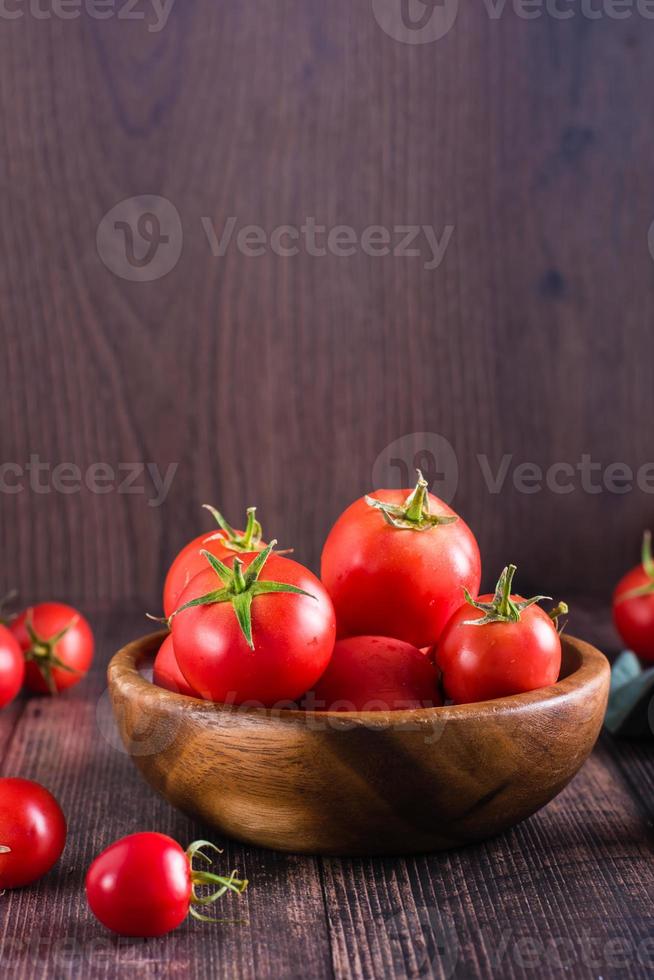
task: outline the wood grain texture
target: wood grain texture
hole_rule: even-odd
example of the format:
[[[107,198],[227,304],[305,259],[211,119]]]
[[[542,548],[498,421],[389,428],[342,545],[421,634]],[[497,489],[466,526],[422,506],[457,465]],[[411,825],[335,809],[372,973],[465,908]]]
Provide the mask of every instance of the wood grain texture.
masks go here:
[[[108,672],[110,698],[124,747],[147,781],[171,803],[245,843],[310,854],[398,854],[447,849],[493,836],[535,812],[559,793],[586,760],[598,736],[606,708],[610,669],[604,656],[584,642],[564,636],[561,679],[546,689],[483,703],[400,711],[340,712],[228,707],[192,698],[153,686],[139,671],[159,648],[166,631],[149,635],[127,645],[112,659]]]
[[[488,492],[476,456],[485,453],[494,473],[503,461],[577,464],[585,452],[604,466],[621,459],[635,468],[651,458],[654,274],[646,238],[654,207],[649,165],[654,137],[641,94],[652,89],[654,66],[647,53],[653,26],[649,20],[522,20],[509,9],[493,20],[483,4],[462,4],[454,29],[436,44],[398,44],[380,29],[367,2],[278,1],[175,3],[165,29],[154,34],[143,21],[21,17],[4,23],[0,38],[0,111],[4,151],[0,156],[0,309],[5,355],[0,361],[3,398],[2,460],[24,465],[34,453],[44,462],[180,464],[165,507],[148,507],[146,495],[24,492],[2,495],[3,579],[31,599],[56,593],[73,601],[139,597],[156,610],[164,563],[201,525],[200,503],[214,500],[234,519],[256,501],[267,529],[316,568],[321,541],[340,508],[373,485],[373,462],[396,437],[424,431],[444,434],[459,457],[457,507],[480,536],[488,584],[509,559],[518,563],[524,588],[558,594],[573,589],[604,595],[636,556],[641,531],[652,515],[651,493],[587,493],[576,478],[573,493],[519,493],[508,476],[501,494]],[[271,229],[312,217],[327,226],[424,224],[455,229],[441,266],[429,271],[422,257],[244,255],[232,246],[223,257],[213,257],[200,221],[212,218],[219,234],[228,216]],[[184,236],[181,260],[167,276],[152,283],[129,282],[110,273],[95,251],[97,224],[116,202],[144,192],[168,197],[181,215]]]
[[[225,917],[245,913],[247,924],[228,923],[214,928],[190,922],[167,938],[152,941],[122,940],[107,934],[88,913],[82,892],[85,869],[99,849],[122,834],[147,827],[172,834],[182,842],[212,833],[173,810],[149,790],[120,748],[117,733],[111,727],[103,673],[112,650],[142,628],[141,618],[116,610],[90,616],[99,639],[97,660],[90,678],[55,701],[43,697],[19,701],[15,716],[2,712],[2,774],[41,778],[60,798],[70,823],[69,843],[60,864],[35,887],[5,894],[0,905],[0,961],[5,975],[22,980],[128,980],[138,974],[150,979],[167,976],[204,980],[225,977],[253,980],[313,977],[340,980],[378,980],[382,977],[505,980],[619,977],[647,978],[652,973],[652,854],[651,813],[654,764],[645,749],[639,750],[638,798],[613,756],[625,747],[609,739],[598,748],[569,786],[548,806],[515,829],[491,841],[445,853],[403,858],[315,859],[277,854],[223,840],[225,867],[235,865],[252,879],[243,901],[223,905]]]

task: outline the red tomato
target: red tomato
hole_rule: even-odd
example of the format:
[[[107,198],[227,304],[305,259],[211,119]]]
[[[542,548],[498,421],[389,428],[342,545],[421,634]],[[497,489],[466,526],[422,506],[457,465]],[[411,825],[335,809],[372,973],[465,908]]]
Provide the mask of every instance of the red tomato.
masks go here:
[[[172,638],[170,634],[164,640],[155,658],[153,669],[153,681],[158,686],[183,695],[194,697],[199,697],[190,686],[181,672],[175,656]]]
[[[646,662],[654,662],[654,564],[651,551],[651,536],[649,531],[644,534],[641,564],[635,567],[620,580],[613,595],[613,616],[615,625],[625,645]]]
[[[355,635],[382,635],[401,639],[418,647],[430,645],[438,638],[446,622],[462,601],[462,586],[475,596],[480,584],[481,564],[477,542],[467,525],[442,501],[427,492],[427,484],[420,474],[415,491],[393,490],[382,490],[354,502],[339,518],[329,534],[322,553],[321,578],[334,603],[339,637]]]
[[[165,580],[163,601],[165,617],[170,617],[178,606],[181,595],[195,575],[207,569],[207,562],[202,553],[204,549],[222,560],[237,554],[258,552],[264,549],[265,543],[261,541],[262,529],[255,516],[256,508],[252,507],[247,509],[247,522],[245,532],[234,530],[224,519],[220,513],[209,505],[205,505],[217,522],[219,528],[196,537],[181,550],[172,563]]]
[[[335,635],[335,618],[331,600],[319,580],[307,569],[293,560],[271,553],[274,541],[263,552],[230,559],[226,565],[210,555],[211,566],[194,578],[181,597],[179,607],[172,620],[173,643],[179,667],[190,685],[207,700],[239,704],[250,702],[270,706],[299,697],[313,685],[326,667],[333,650]]]
[[[438,690],[438,677],[435,669],[421,651],[411,645],[398,640],[375,636],[361,636],[337,641],[330,662],[304,706],[315,710],[364,711],[396,710],[435,706],[442,703]]]
[[[55,694],[78,683],[87,672],[92,662],[94,647],[93,633],[86,619],[73,607],[61,603],[47,602],[30,607],[15,618],[8,625],[24,653],[26,662],[25,683],[32,692]]]
[[[546,597],[540,596],[525,600],[509,591],[516,566],[508,566],[502,573],[494,595],[481,596],[477,602],[470,599],[453,615],[442,634],[436,649],[436,662],[442,673],[443,684],[447,697],[456,703],[470,703],[508,696],[549,686],[557,682],[561,661],[561,645],[555,618],[568,610],[563,602],[549,615],[534,603]]]
[[[66,821],[60,806],[50,792],[36,782],[18,778],[0,778],[0,889],[20,887],[32,883],[47,873],[60,857],[66,843]]]
[[[93,861],[86,876],[86,892],[90,909],[104,926],[124,936],[151,937],[163,935],[178,927],[189,912],[197,918],[207,920],[194,906],[194,902],[204,906],[229,891],[243,893],[248,883],[232,876],[224,877],[192,869],[193,855],[198,854],[208,860],[200,848],[208,846],[219,850],[208,842],[200,841],[190,846],[186,852],[173,839],[160,833],[144,832],[128,836],[112,844]],[[216,887],[214,894],[199,901],[195,887],[209,885]]]
[[[0,625],[0,708],[5,706],[13,700],[21,689],[25,674],[25,666],[23,653],[16,639],[4,625]]]

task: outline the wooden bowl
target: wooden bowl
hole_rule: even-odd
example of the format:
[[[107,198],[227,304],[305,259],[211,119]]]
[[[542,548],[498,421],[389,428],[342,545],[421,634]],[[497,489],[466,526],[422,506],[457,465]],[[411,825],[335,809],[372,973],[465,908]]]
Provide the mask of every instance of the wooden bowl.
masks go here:
[[[534,692],[476,704],[391,712],[312,712],[226,706],[189,698],[156,687],[139,672],[139,666],[156,651],[166,633],[159,632],[130,643],[113,657],[108,672],[110,696],[124,745],[149,784],[175,806],[207,822],[221,833],[251,844],[292,852],[351,855],[419,852],[450,848],[491,837],[529,816],[558,794],[583,764],[598,737],[606,707],[610,670],[605,656],[582,640],[563,636],[563,664],[559,683]]]

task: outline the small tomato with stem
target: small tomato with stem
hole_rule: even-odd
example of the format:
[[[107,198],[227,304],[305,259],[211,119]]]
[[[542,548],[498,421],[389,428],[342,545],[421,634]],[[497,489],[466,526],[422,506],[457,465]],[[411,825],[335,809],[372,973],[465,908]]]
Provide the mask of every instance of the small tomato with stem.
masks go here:
[[[558,617],[568,612],[567,604],[561,602],[549,615],[536,604],[548,596],[537,596],[527,599],[510,593],[516,565],[505,566],[497,583],[494,595],[485,595],[476,600],[466,592],[466,601],[454,614],[443,631],[436,649],[436,664],[441,671],[446,696],[456,703],[469,703],[493,699],[526,692],[556,683],[561,666],[561,644],[558,629]]]
[[[209,864],[211,860],[202,850],[208,847],[221,854],[219,848],[207,841],[196,841],[184,851],[176,841],[163,833],[143,832],[130,835],[115,842],[94,859],[86,875],[86,891],[88,903],[95,917],[109,929],[123,936],[144,937],[161,936],[177,928],[188,915],[203,921],[217,921],[203,914],[202,909],[212,904],[228,892],[243,894],[249,882],[237,877],[236,872],[223,876],[193,867],[196,856]],[[197,889],[208,886],[214,890],[208,894],[200,894]]]
[[[181,595],[195,575],[206,569],[206,560],[201,552],[206,551],[223,561],[236,554],[244,554],[262,551],[266,546],[262,539],[262,526],[256,518],[256,507],[248,507],[245,531],[235,530],[225,519],[219,511],[207,503],[203,507],[210,512],[219,528],[198,536],[191,541],[177,554],[170,567],[165,580],[163,600],[165,617],[169,617],[176,610]]]
[[[222,561],[208,552],[203,553],[209,567],[193,579],[181,597],[181,604],[170,619],[177,662],[188,683],[205,699],[236,704],[252,702],[265,706],[291,701],[305,693],[323,672],[332,654],[335,638],[335,617],[331,600],[319,580],[307,569],[295,561],[272,552],[277,541],[273,540],[262,552]]]
[[[651,531],[646,531],[643,537],[641,563],[629,571],[619,582],[614,592],[612,606],[614,623],[625,645],[644,661],[654,663],[654,560],[652,556]]]
[[[9,622],[8,627],[22,649],[26,663],[25,684],[33,693],[56,694],[78,683],[89,670],[94,653],[94,637],[89,623],[79,611],[64,603],[46,602],[29,607]]]
[[[413,490],[379,490],[354,502],[341,514],[328,535],[321,557],[321,578],[334,603],[337,619],[339,638],[358,635],[378,635],[397,638],[420,648],[434,643],[451,615],[461,603],[461,588],[465,587],[473,595],[477,595],[481,574],[481,559],[476,539],[464,521],[444,502],[428,492],[427,482],[418,470],[418,482]]]

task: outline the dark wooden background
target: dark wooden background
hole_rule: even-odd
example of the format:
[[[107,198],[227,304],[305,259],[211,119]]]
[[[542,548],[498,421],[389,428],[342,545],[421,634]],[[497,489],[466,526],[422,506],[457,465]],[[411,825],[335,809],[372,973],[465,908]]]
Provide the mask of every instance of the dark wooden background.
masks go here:
[[[453,30],[435,44],[403,45],[380,30],[369,0],[176,0],[165,29],[152,33],[153,11],[140,0],[142,20],[0,16],[0,318],[2,324],[0,462],[23,466],[34,453],[46,464],[178,464],[166,504],[151,508],[146,493],[0,493],[1,584],[31,599],[55,596],[82,604],[97,631],[98,653],[92,677],[59,700],[20,700],[0,717],[1,772],[41,779],[59,796],[72,826],[63,863],[35,888],[13,893],[0,906],[0,971],[24,980],[147,976],[360,978],[450,976],[452,942],[441,930],[455,928],[455,977],[651,976],[634,949],[651,938],[653,769],[650,749],[605,741],[569,789],[546,810],[500,840],[460,852],[402,860],[321,861],[269,854],[227,843],[227,858],[253,879],[245,910],[250,924],[206,932],[188,925],[166,941],[126,943],[110,937],[93,922],[81,898],[84,872],[95,852],[116,837],[147,825],[188,839],[205,833],[152,795],[112,740],[104,694],[104,664],[117,645],[144,631],[143,610],[157,611],[165,564],[206,523],[199,505],[211,500],[236,522],[247,504],[257,503],[266,530],[316,568],[322,539],[341,508],[375,483],[375,462],[402,436],[404,463],[429,444],[411,433],[441,434],[453,447],[460,473],[454,504],[479,535],[489,584],[507,560],[518,562],[521,588],[581,598],[571,627],[609,650],[617,643],[607,624],[607,598],[617,577],[636,559],[642,529],[654,519],[651,493],[552,493],[489,492],[480,477],[478,453],[496,470],[505,454],[518,463],[624,462],[636,468],[654,459],[654,263],[647,247],[654,215],[653,23],[640,17],[587,19],[520,19],[509,7],[495,20],[480,1],[461,3]],[[245,255],[232,245],[223,257],[212,256],[200,219],[208,216],[220,228],[230,215],[241,225],[301,225],[308,216],[327,226],[455,225],[442,266],[426,271],[421,258]],[[109,271],[96,249],[98,226],[114,204],[137,195],[163,195],[177,208],[183,227],[182,257],[169,274],[152,282],[130,282]],[[530,967],[522,939],[573,944],[572,967],[542,953]],[[578,949],[585,932],[600,940],[599,953],[587,963]],[[625,961],[609,944],[632,943]]]
[[[408,433],[431,432],[446,436],[458,456],[459,481],[454,503],[480,536],[488,582],[507,559],[519,563],[523,585],[544,591],[606,595],[616,577],[636,558],[642,527],[652,520],[652,494],[516,493],[489,494],[475,456],[484,452],[495,469],[508,452],[514,462],[577,462],[585,452],[603,465],[653,460],[654,265],[646,241],[654,211],[651,22],[641,19],[521,20],[509,7],[494,21],[481,3],[463,3],[451,33],[433,44],[400,44],[381,31],[368,0],[176,1],[164,30],[149,32],[155,17],[141,0],[145,20],[0,18],[0,93],[3,149],[0,159],[1,460],[24,464],[34,452],[46,463],[140,462],[179,465],[165,506],[149,508],[145,494],[1,494],[2,583],[34,598],[54,594],[85,602],[134,598],[151,609],[157,602],[165,561],[205,522],[199,504],[212,500],[235,521],[248,503],[257,503],[266,529],[316,567],[322,538],[343,505],[372,486],[373,463],[391,441]],[[420,258],[244,255],[232,245],[224,257],[213,257],[199,219],[210,216],[219,230],[229,216],[270,229],[313,216],[324,225],[421,224],[456,227],[440,268],[426,271]],[[167,276],[151,283],[127,282],[106,269],[96,250],[96,230],[104,214],[120,200],[139,194],[163,195],[176,205],[184,232],[181,261]]]

